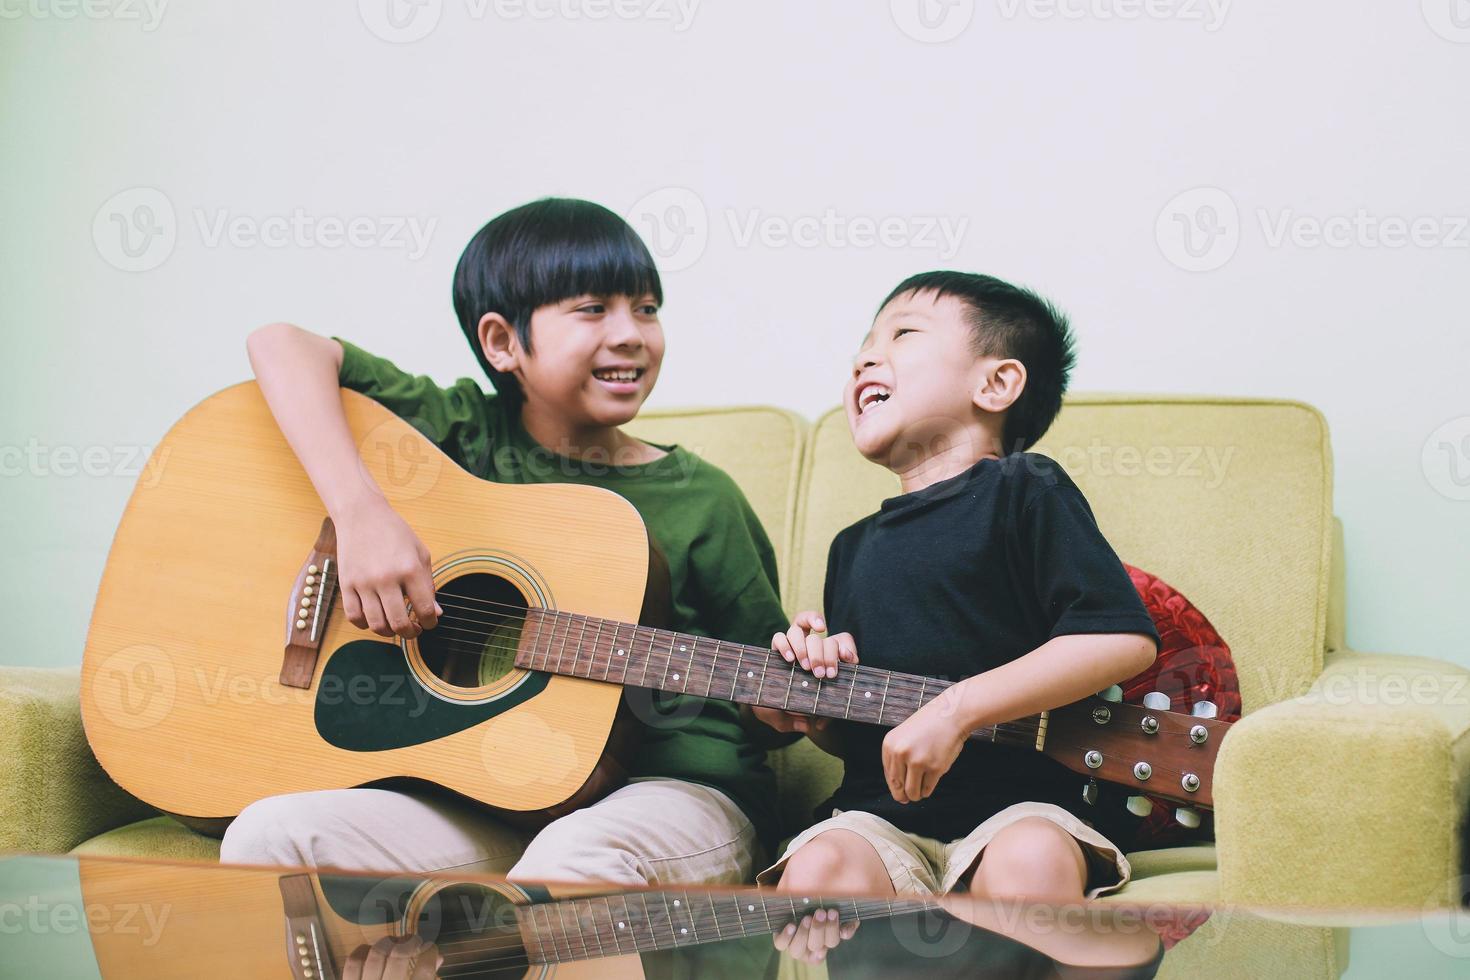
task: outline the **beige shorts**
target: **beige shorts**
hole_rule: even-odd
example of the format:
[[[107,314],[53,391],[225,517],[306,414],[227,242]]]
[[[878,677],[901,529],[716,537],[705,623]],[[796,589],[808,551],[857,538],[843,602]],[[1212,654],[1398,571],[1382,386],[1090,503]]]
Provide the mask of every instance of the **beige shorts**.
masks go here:
[[[789,843],[778,861],[757,875],[757,884],[770,885],[778,881],[785,863],[797,849],[827,830],[840,829],[851,831],[866,839],[880,855],[897,894],[941,894],[951,891],[1000,829],[1027,817],[1041,817],[1052,821],[1076,839],[1087,862],[1086,898],[1094,898],[1117,891],[1131,878],[1131,868],[1122,851],[1089,825],[1061,807],[1049,803],[1027,802],[1011,805],[983,822],[962,839],[946,842],[901,831],[891,823],[867,812],[833,810],[833,816],[803,831]]]

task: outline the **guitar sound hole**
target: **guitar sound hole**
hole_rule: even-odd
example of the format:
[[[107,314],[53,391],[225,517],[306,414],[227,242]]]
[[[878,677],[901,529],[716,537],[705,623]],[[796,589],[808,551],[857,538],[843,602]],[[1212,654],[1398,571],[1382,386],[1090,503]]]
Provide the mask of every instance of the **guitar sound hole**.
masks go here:
[[[443,610],[438,626],[419,637],[420,654],[429,670],[446,683],[460,687],[473,688],[494,684],[514,669],[514,659],[524,620],[526,606],[523,594],[509,581],[488,573],[468,573],[438,587],[436,597]]]

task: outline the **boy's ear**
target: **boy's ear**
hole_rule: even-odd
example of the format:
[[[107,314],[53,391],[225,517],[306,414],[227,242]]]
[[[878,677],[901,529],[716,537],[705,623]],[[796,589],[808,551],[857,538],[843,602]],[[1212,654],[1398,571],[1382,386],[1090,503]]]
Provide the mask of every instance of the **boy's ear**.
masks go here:
[[[972,401],[978,408],[991,413],[998,413],[1006,410],[1020,397],[1026,382],[1026,369],[1020,360],[1008,358],[989,363],[972,397]]]
[[[487,313],[480,320],[478,326],[478,340],[486,358],[496,370],[507,374],[512,373],[519,365],[519,359],[523,352],[514,327],[499,313]]]

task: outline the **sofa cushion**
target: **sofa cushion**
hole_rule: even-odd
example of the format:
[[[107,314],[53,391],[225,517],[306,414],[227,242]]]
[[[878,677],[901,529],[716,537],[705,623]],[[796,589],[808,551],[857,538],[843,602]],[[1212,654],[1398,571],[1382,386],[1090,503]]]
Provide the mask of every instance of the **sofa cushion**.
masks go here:
[[[86,742],[80,714],[78,667],[45,668],[0,666],[0,851],[12,850],[51,853],[63,851],[100,832],[157,812],[120,789],[102,770]]]
[[[90,839],[72,849],[71,853],[82,856],[99,857],[132,857],[167,860],[219,861],[220,842],[216,839],[199,834],[167,816],[159,816],[118,827]]]
[[[788,603],[793,590],[790,578],[793,521],[803,445],[808,423],[795,413],[768,407],[738,407],[691,410],[650,411],[643,413],[626,429],[638,438],[661,444],[677,443],[723,469],[740,486],[766,530],[774,548],[782,580],[782,599]]]

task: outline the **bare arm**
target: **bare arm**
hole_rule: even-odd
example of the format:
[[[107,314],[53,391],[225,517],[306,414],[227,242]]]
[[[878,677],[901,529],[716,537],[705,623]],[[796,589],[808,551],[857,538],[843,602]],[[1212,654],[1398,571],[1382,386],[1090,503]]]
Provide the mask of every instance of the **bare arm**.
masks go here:
[[[1031,715],[1078,701],[1147,669],[1156,659],[1156,644],[1145,634],[1116,633],[1112,634],[1075,634],[1055,637],[1024,656],[955,684],[943,697],[953,696],[960,724],[967,731]]]
[[[247,349],[258,383],[276,421],[334,521],[338,534],[341,596],[348,619],[361,628],[370,628],[381,635],[411,637],[436,624],[439,608],[435,601],[428,553],[415,534],[394,510],[362,464],[342,406],[338,380],[343,358],[342,344],[286,323],[274,323],[258,329],[247,338]],[[411,600],[417,624],[408,614],[404,597]]]
[[[885,776],[894,800],[904,803],[925,799],[958,757],[970,733],[978,729],[1072,703],[1146,669],[1156,657],[1155,641],[1142,633],[1064,635],[1053,638],[1022,657],[954,684],[885,735],[882,750]]]

